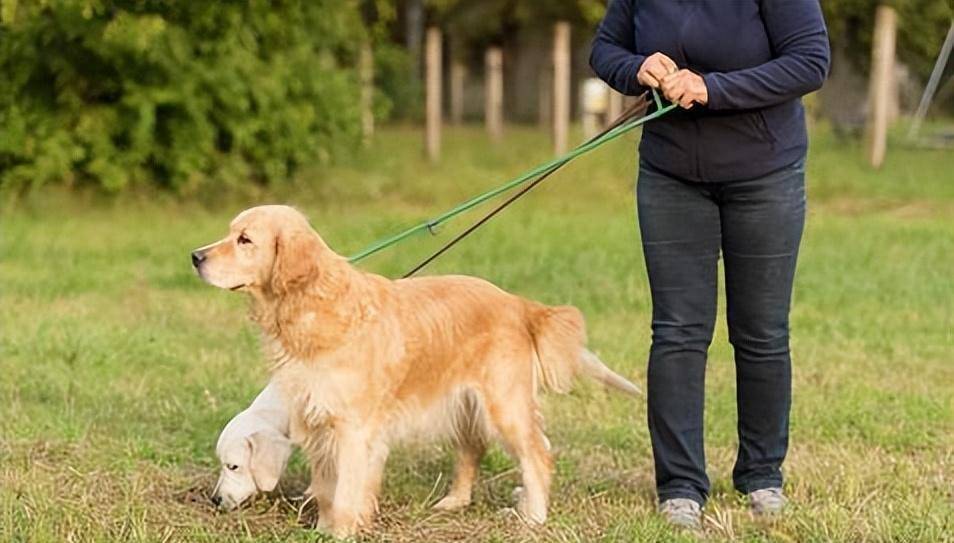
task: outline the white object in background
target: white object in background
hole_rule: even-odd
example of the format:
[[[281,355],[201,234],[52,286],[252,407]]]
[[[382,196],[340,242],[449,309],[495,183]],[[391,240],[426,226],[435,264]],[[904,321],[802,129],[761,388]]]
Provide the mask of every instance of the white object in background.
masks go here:
[[[596,135],[599,131],[601,124],[600,120],[607,111],[609,99],[609,87],[601,80],[597,78],[587,78],[582,84],[581,100],[582,120],[583,130],[585,139],[589,139]]]

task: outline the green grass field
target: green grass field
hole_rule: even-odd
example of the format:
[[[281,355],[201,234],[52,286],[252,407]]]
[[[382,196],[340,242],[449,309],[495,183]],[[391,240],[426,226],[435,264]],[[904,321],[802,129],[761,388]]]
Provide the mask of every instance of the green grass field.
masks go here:
[[[1,210],[0,270],[0,541],[314,541],[309,512],[298,513],[308,471],[297,453],[278,492],[237,513],[216,514],[206,499],[218,471],[213,449],[220,428],[264,386],[266,375],[256,331],[246,318],[243,297],[206,286],[190,270],[189,250],[223,236],[229,219],[248,204],[282,202],[298,205],[334,248],[348,255],[379,237],[421,220],[548,157],[548,138],[528,129],[510,128],[504,144],[491,146],[477,127],[447,131],[443,162],[432,167],[420,159],[421,133],[411,128],[386,128],[372,149],[349,158],[346,165],[309,172],[301,184],[267,194],[212,196],[190,201],[144,192],[113,199],[54,191],[29,196]],[[775,523],[753,520],[731,486],[730,472],[735,452],[734,368],[722,318],[710,354],[705,432],[714,493],[706,509],[704,539],[714,541],[954,541],[954,173],[954,153],[892,147],[885,169],[876,173],[863,166],[859,145],[837,141],[822,128],[817,131],[808,165],[810,212],[797,279],[793,317],[794,389],[792,444],[786,470],[792,509]],[[544,407],[558,462],[549,524],[532,532],[505,511],[518,476],[511,459],[496,449],[485,460],[474,506],[459,514],[434,514],[428,509],[447,487],[452,454],[440,445],[399,448],[389,461],[380,515],[367,541],[639,541],[695,539],[672,532],[654,516],[653,472],[644,404],[584,384],[567,396],[549,396]],[[428,270],[480,275],[515,293],[552,303],[575,303],[587,316],[592,346],[610,365],[643,384],[649,341],[650,301],[633,212],[634,138],[630,136],[579,160]],[[367,261],[363,267],[397,276],[469,221],[464,217],[436,238],[421,237]]]

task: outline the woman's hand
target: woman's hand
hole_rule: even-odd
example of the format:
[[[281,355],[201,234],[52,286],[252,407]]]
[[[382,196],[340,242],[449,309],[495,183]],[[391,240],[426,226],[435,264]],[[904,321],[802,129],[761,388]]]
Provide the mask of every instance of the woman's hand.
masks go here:
[[[695,102],[705,106],[708,101],[708,92],[704,79],[694,72],[684,69],[665,76],[660,83],[660,87],[666,99],[673,103],[678,103],[683,109],[690,109]]]
[[[640,84],[648,87],[656,89],[660,88],[661,83],[666,76],[677,72],[678,68],[674,61],[662,53],[658,52],[651,55],[644,60],[638,71],[637,79]]]

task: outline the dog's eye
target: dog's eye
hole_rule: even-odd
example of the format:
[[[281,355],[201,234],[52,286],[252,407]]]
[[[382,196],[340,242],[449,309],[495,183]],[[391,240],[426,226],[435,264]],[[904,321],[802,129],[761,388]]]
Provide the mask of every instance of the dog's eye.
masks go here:
[[[251,243],[251,241],[243,232],[237,239],[237,244],[242,245]]]
[[[227,469],[231,471],[235,471],[238,470],[239,466],[235,464],[230,464],[226,465]]]

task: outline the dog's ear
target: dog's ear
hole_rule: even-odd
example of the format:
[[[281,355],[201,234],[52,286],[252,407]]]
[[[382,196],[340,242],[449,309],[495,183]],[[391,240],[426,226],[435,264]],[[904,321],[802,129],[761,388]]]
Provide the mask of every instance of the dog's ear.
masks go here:
[[[251,451],[249,465],[249,470],[258,491],[271,492],[276,486],[280,477],[284,471],[291,452],[291,443],[287,438],[275,432],[257,432],[246,438]]]
[[[319,273],[319,262],[324,246],[319,237],[313,232],[302,230],[295,231],[280,234],[276,239],[275,256],[270,282],[273,291],[281,293],[287,293],[304,284]]]

